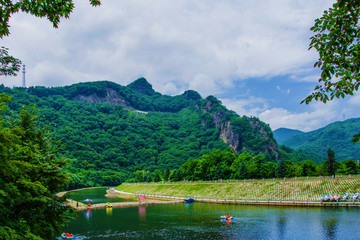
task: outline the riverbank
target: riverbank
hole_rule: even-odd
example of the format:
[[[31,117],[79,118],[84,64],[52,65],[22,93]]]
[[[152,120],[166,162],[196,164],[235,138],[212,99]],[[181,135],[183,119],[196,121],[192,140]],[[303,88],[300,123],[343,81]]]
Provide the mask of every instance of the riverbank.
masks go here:
[[[117,191],[113,189],[107,189],[105,197],[112,198],[123,198],[131,200],[132,201],[126,202],[112,202],[111,204],[113,208],[122,208],[129,207],[144,206],[158,204],[165,204],[180,203],[184,200],[176,199],[156,198],[139,200],[137,196],[132,195]],[[67,205],[70,206],[75,209],[80,211],[90,209],[101,209],[108,208],[108,205],[106,203],[102,203],[92,204],[89,206],[81,202],[79,202],[69,199],[67,199]],[[67,192],[61,192],[57,194],[58,197],[62,196]]]
[[[323,202],[319,199],[326,194],[338,194],[342,195],[346,193],[353,194],[360,191],[360,176],[350,176],[345,178],[317,178],[319,179],[283,180],[276,179],[270,180],[252,180],[232,182],[223,181],[194,183],[192,182],[166,183],[160,184],[123,184],[115,188],[116,190],[134,194],[132,195],[144,194],[150,197],[177,199],[183,199],[185,195],[192,195],[195,200],[201,202],[243,204],[302,206],[360,206],[358,200],[352,201],[351,199],[343,202]]]

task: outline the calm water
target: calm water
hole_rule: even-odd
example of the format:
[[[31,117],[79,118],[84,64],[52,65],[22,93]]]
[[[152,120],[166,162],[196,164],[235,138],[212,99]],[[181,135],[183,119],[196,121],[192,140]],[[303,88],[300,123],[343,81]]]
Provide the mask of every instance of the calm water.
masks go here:
[[[360,239],[360,210],[356,208],[352,209],[340,208],[336,209],[314,208],[301,208],[254,206],[228,205],[199,203],[185,203],[181,204],[154,205],[146,207],[140,207],[105,209],[96,209],[89,211],[80,211],[74,214],[75,219],[64,227],[64,231],[77,234],[79,239],[154,239],[158,240],[163,239],[252,239],[348,239]],[[230,222],[220,221],[220,216],[229,213],[236,218]]]
[[[72,199],[75,201],[83,202],[83,200],[87,199],[91,199],[93,204],[96,203],[116,202],[126,202],[130,201],[128,199],[116,198],[108,198],[104,196],[106,193],[106,189],[108,188],[92,188],[88,189],[85,189],[77,191],[72,191],[70,197],[68,197]]]

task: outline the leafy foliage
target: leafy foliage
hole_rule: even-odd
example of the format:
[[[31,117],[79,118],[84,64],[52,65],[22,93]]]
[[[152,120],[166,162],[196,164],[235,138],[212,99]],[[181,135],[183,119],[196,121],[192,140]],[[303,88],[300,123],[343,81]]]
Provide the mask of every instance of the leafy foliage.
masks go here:
[[[2,115],[0,121],[0,223],[0,239],[44,239],[55,238],[59,233],[60,227],[65,221],[65,214],[69,209],[63,205],[65,198],[55,197],[55,193],[59,191],[67,180],[66,176],[62,169],[66,163],[66,159],[58,156],[59,144],[47,129],[39,126],[39,122],[34,107],[29,107],[21,110],[19,116],[13,114],[9,117],[3,115],[6,107],[5,102],[11,100],[6,94],[0,94],[0,108]]]
[[[10,29],[9,21],[12,15],[20,11],[42,18],[46,17],[52,23],[54,28],[57,28],[60,22],[61,18],[69,18],[70,14],[73,10],[74,6],[73,0],[49,1],[44,1],[28,0],[24,1],[2,0],[0,4],[0,36],[1,40],[4,36],[8,36],[10,34],[9,27]],[[2,46],[0,50],[0,75],[10,75],[15,76],[20,69],[21,61],[9,55],[8,54],[8,49]],[[101,0],[90,0],[90,4],[93,6],[97,6],[101,5]]]
[[[322,72],[319,81],[320,85],[316,86],[313,93],[301,102],[309,103],[313,100],[319,100],[325,103],[336,98],[343,98],[347,95],[353,95],[354,91],[358,91],[360,84],[360,29],[359,25],[360,13],[360,2],[357,0],[337,0],[329,10],[326,10],[321,18],[315,20],[315,24],[311,29],[315,34],[312,38],[309,49],[314,48],[319,52],[319,58],[313,67],[319,67]],[[358,135],[354,135],[353,142],[359,141]]]
[[[51,1],[21,1],[3,0],[1,4],[1,13],[0,25],[1,23],[0,38],[1,38],[10,34],[9,29],[10,27],[8,23],[12,15],[20,11],[42,18],[45,17],[52,23],[54,28],[57,28],[60,22],[61,18],[69,18],[71,13],[74,8],[73,0]],[[90,4],[93,6],[99,6],[102,2],[98,0],[90,0]]]
[[[0,76],[16,76],[18,71],[20,70],[21,61],[9,55],[8,54],[8,49],[4,47],[1,47],[0,50]]]

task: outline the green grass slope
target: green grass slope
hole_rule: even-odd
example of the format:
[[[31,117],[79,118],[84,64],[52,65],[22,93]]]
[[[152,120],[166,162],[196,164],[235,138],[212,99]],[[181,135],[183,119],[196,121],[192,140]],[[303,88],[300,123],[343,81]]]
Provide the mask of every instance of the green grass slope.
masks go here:
[[[281,180],[277,179],[273,180],[251,180],[235,182],[211,183],[207,182],[199,183],[184,183],[154,184],[122,184],[114,189],[129,193],[178,197],[183,197],[186,195],[192,195],[197,198],[212,199],[244,200],[297,201],[320,201],[320,197],[326,194],[338,194],[342,195],[346,193],[352,194],[360,191],[360,175],[353,177],[348,177],[332,179],[318,178],[295,180]]]

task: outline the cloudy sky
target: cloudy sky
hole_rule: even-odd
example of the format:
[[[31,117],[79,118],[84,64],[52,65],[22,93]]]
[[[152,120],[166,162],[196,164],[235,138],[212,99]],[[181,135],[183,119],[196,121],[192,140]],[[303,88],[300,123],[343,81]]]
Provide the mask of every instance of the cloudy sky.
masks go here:
[[[235,111],[240,115],[255,116],[269,124],[273,130],[282,127],[310,131],[324,126],[332,122],[360,116],[360,94],[325,104],[316,102],[306,105],[299,103],[315,88],[320,71],[312,67],[318,56],[316,50],[308,51],[311,34],[309,30],[315,19],[331,6],[334,0],[255,0],[251,1],[217,0],[180,0],[176,1],[162,0],[104,0],[101,7],[91,7],[88,0],[75,0],[75,8],[70,19],[63,19],[58,29],[53,29],[51,23],[46,20],[20,13],[13,16],[10,21],[11,36],[1,39],[1,45],[8,47],[12,55],[21,59],[26,66],[26,76],[27,86],[62,86],[79,82],[109,80],[125,86],[140,77],[146,77],[155,90],[163,94],[172,95],[180,94],[189,89],[198,91],[204,98],[212,94],[220,99],[227,108]],[[9,87],[22,85],[22,73],[15,77],[0,77],[0,82]]]

